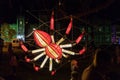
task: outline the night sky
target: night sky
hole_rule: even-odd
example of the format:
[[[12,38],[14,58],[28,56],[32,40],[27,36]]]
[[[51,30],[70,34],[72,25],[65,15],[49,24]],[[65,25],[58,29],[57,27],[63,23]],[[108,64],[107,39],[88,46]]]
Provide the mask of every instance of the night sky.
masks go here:
[[[69,0],[0,0],[0,11],[1,9],[0,16],[0,22],[7,22],[12,23],[16,21],[16,17],[19,15],[29,15],[26,12],[27,10],[31,12],[40,11],[38,12],[43,11],[47,11],[49,13],[50,11],[55,9],[58,10],[59,6],[59,1],[61,4],[60,9],[64,12],[66,16],[71,15],[73,15],[79,17],[84,20],[90,22],[92,24],[97,24],[97,22],[101,22],[106,24],[110,23],[119,24],[120,20],[120,14],[119,16],[120,12],[119,10],[120,8],[120,1],[118,0],[71,0],[73,1]]]

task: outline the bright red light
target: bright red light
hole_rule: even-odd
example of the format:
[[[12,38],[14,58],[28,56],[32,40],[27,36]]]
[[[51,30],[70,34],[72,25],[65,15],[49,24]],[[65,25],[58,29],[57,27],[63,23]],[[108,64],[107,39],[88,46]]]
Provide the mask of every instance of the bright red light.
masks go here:
[[[83,35],[84,34],[81,34],[76,40],[77,45],[82,39]]]
[[[30,58],[25,58],[26,62],[30,62]]]
[[[39,67],[35,66],[34,65],[34,70],[37,71],[39,71]]]
[[[28,58],[27,57],[26,62],[30,62],[30,59]]]

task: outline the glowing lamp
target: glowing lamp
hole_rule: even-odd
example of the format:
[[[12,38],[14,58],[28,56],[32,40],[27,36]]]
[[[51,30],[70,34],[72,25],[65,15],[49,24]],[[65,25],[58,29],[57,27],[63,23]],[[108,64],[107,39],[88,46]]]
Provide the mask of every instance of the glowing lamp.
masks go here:
[[[34,39],[37,45],[41,47],[45,47],[51,43],[51,38],[49,34],[43,31],[38,30],[34,30]]]
[[[45,51],[48,56],[54,59],[60,59],[62,56],[62,49],[60,48],[61,47],[53,43],[50,44],[50,45],[46,47]]]

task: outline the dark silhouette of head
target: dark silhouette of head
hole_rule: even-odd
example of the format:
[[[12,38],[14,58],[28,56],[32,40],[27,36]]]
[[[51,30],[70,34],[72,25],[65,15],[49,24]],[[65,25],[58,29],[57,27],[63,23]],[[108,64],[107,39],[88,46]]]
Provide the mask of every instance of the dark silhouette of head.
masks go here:
[[[107,50],[109,49],[99,49],[97,50],[96,50],[93,62],[94,67],[95,66],[103,66],[104,68],[104,65],[108,65],[111,64],[112,60],[112,57],[109,51]]]

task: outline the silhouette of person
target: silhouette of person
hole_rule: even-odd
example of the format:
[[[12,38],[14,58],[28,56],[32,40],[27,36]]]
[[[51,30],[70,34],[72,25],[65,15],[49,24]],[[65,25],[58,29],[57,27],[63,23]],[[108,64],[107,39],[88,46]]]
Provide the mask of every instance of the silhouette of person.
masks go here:
[[[81,77],[81,80],[112,80],[109,75],[110,73],[111,75],[111,71],[112,67],[111,69],[112,61],[113,63],[112,57],[109,51],[108,50],[110,49],[97,49],[95,52],[95,53],[92,64],[91,64],[86,68],[84,70]],[[118,79],[113,79],[116,80]]]
[[[16,73],[17,65],[18,65],[16,57],[14,54],[12,47],[12,44],[10,42],[8,49],[8,51],[10,59],[9,63],[12,69],[12,73],[15,77]]]
[[[69,80],[78,80],[78,64],[77,60],[73,59],[71,62],[71,79]]]

